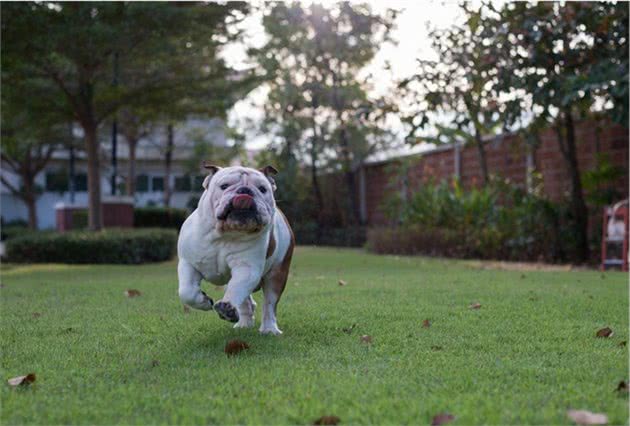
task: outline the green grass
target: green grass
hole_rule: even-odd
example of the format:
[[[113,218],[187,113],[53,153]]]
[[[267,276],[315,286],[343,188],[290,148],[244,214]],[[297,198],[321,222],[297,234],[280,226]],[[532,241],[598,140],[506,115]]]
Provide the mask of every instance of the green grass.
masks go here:
[[[279,324],[285,333],[282,337],[260,336],[256,330],[234,330],[214,314],[195,311],[185,314],[177,297],[175,263],[134,266],[2,266],[1,313],[1,379],[36,372],[37,382],[24,390],[1,386],[1,424],[174,424],[310,424],[322,415],[337,415],[344,424],[427,424],[439,411],[455,414],[455,424],[568,424],[566,409],[575,408],[607,413],[611,424],[628,423],[628,397],[614,392],[619,380],[628,379],[628,349],[618,344],[628,340],[628,275],[616,272],[547,272],[522,272],[475,269],[464,262],[370,255],[354,250],[298,248],[289,283],[279,307]],[[226,342],[236,337],[249,342],[251,350],[230,359],[222,352]],[[609,325],[616,333],[610,339],[594,338],[597,330]],[[130,287],[142,291],[142,297],[126,299],[122,292]],[[371,346],[360,343],[361,334],[374,337]],[[207,292],[217,300],[221,293],[210,286]],[[468,309],[472,302],[482,303],[481,310]],[[423,319],[431,319],[431,328],[422,328]],[[341,330],[356,323],[350,335]],[[349,283],[341,288],[337,283],[340,277]]]

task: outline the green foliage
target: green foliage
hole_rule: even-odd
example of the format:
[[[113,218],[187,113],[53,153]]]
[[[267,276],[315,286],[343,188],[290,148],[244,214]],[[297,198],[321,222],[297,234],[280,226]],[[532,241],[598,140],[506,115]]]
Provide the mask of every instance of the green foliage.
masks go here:
[[[176,248],[177,232],[173,230],[155,229],[134,230],[126,229],[116,230],[110,229],[98,232],[74,231],[64,233],[50,232],[29,234],[8,240],[6,244],[7,255],[10,262],[23,263],[89,263],[136,264],[169,260],[174,256]]]
[[[426,184],[419,187],[408,201],[394,200],[400,209],[390,211],[390,219],[398,221],[402,228],[386,232],[379,229],[368,236],[368,244],[376,250],[401,250],[406,253],[439,254],[445,256],[492,258],[519,260],[535,260],[544,259],[550,261],[563,260],[568,238],[561,242],[559,236],[560,210],[550,202],[528,193],[503,181],[493,179],[487,187],[464,190],[456,180],[450,185],[444,182],[440,184]],[[402,240],[399,247],[394,244],[397,239]],[[392,203],[388,200],[385,205]]]
[[[628,2],[590,2],[540,3],[518,2],[507,3],[497,10],[489,3],[484,11],[483,29],[487,44],[493,48],[497,78],[497,91],[512,95],[512,101],[507,104],[512,122],[520,121],[524,114],[530,115],[534,112],[534,120],[554,121],[558,110],[573,110],[587,115],[594,109],[609,111],[617,123],[628,126],[628,45],[629,41],[628,24]]]
[[[601,207],[612,204],[622,199],[623,195],[615,187],[615,182],[622,178],[626,173],[622,167],[614,166],[606,154],[598,154],[596,157],[596,164],[594,168],[583,173],[582,180],[586,194],[586,199],[591,206]]]
[[[342,228],[326,227],[319,228],[317,223],[313,222],[303,222],[299,221],[295,223],[291,222],[292,229],[294,233],[297,244],[304,245],[343,247],[362,247],[366,241],[366,228],[361,226],[347,226]]]
[[[265,116],[263,131],[273,136],[273,147],[283,161],[278,167],[290,169],[293,162],[307,163],[313,170],[311,191],[318,209],[323,209],[324,200],[318,190],[317,175],[319,169],[334,168],[349,174],[347,191],[356,193],[356,183],[353,176],[357,168],[370,155],[396,143],[385,124],[386,117],[395,109],[393,101],[385,97],[372,99],[366,95],[370,80],[360,80],[358,76],[374,57],[381,44],[388,40],[395,14],[392,10],[385,16],[374,14],[368,5],[344,2],[325,7],[315,3],[308,6],[294,2],[290,3],[272,3],[264,12],[263,24],[269,39],[263,47],[250,52],[264,71],[265,82],[270,88],[268,99],[264,106]]]
[[[179,230],[188,215],[188,211],[185,209],[156,207],[146,207],[142,208],[134,208],[134,227],[139,228],[170,228]]]

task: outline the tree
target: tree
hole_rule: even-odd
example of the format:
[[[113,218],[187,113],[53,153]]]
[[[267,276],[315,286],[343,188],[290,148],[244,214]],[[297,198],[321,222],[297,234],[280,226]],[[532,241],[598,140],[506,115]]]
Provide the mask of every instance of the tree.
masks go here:
[[[43,170],[50,160],[54,152],[71,138],[70,126],[67,112],[62,110],[51,110],[49,106],[54,93],[49,85],[24,85],[7,71],[3,69],[1,103],[2,107],[1,124],[2,145],[0,152],[0,158],[5,167],[20,178],[20,184],[16,185],[4,175],[0,176],[1,181],[13,194],[21,199],[27,207],[29,228],[38,229],[36,202],[42,190],[35,183],[36,176]]]
[[[403,120],[410,126],[409,139],[413,144],[417,141],[440,143],[457,143],[474,145],[477,149],[483,184],[489,184],[489,174],[483,137],[497,133],[503,123],[499,102],[493,90],[497,77],[492,47],[484,43],[484,30],[481,19],[480,12],[469,8],[467,4],[462,5],[468,16],[465,23],[442,30],[435,29],[429,32],[433,47],[439,56],[437,60],[418,60],[419,69],[416,74],[402,81],[398,86],[411,105]],[[427,130],[429,126],[437,134],[434,138],[425,133],[422,137],[419,132]]]
[[[541,3],[510,3],[497,10],[490,3],[486,7],[483,25],[488,45],[494,48],[498,81],[497,91],[506,99],[511,99],[506,110],[511,124],[531,123],[534,127],[542,127],[542,123],[553,126],[571,184],[570,199],[577,242],[577,257],[580,262],[589,258],[587,231],[588,211],[584,197],[582,180],[576,153],[577,138],[575,126],[576,119],[589,116],[598,110],[608,111],[616,121],[628,125],[628,3],[581,2]]]
[[[361,222],[357,198],[356,172],[366,157],[393,141],[383,128],[375,128],[383,122],[370,120],[366,110],[376,116],[375,109],[392,110],[383,99],[371,99],[367,94],[367,82],[358,78],[359,73],[373,58],[381,44],[388,40],[395,14],[392,10],[384,16],[373,14],[368,5],[343,2],[326,8],[316,3],[306,7],[296,3],[288,4],[277,3],[266,11],[263,22],[269,40],[263,47],[252,52],[265,71],[270,90],[269,101],[265,107],[267,129],[271,129],[277,137],[276,141],[289,164],[295,159],[307,159],[310,164],[313,196],[322,212],[323,202],[318,177],[318,170],[324,167],[343,172],[348,198],[348,217],[353,222]]]
[[[96,231],[102,227],[98,127],[121,107],[139,104],[156,95],[177,94],[179,88],[190,88],[214,72],[210,64],[205,68],[189,61],[199,61],[215,51],[215,46],[229,37],[228,24],[246,7],[241,3],[218,4],[214,3],[80,3],[47,2],[43,3],[16,3],[4,5],[2,16],[2,39],[3,68],[8,65],[29,80],[52,82],[58,90],[57,104],[71,110],[76,120],[83,129],[85,149],[88,162],[89,228]],[[121,64],[142,59],[144,67],[136,69],[135,79],[115,87],[111,86],[112,76],[112,62],[115,55],[119,56]]]

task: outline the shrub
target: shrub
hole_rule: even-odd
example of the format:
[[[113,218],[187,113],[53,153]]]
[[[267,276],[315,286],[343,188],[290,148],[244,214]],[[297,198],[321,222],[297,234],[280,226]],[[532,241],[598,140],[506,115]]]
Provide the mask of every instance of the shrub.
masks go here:
[[[520,260],[543,260],[552,261],[563,260],[571,245],[570,238],[559,238],[566,223],[562,207],[535,195],[530,194],[503,181],[495,180],[485,188],[464,191],[455,181],[452,186],[445,183],[437,185],[425,185],[418,189],[409,201],[394,200],[389,204],[398,206],[395,210],[390,210],[390,219],[396,214],[400,228],[375,230],[368,235],[368,246],[378,253],[418,253],[454,257],[469,257]]]
[[[362,247],[366,241],[366,228],[358,226],[350,226],[342,228],[322,227],[318,230],[317,224],[313,222],[298,223],[292,225],[297,244],[306,245],[316,245],[346,247]]]
[[[169,260],[174,256],[176,248],[177,232],[173,230],[153,229],[134,230],[130,229],[109,229],[100,232],[72,231],[66,233],[50,232],[29,234],[8,240],[6,244],[7,257],[10,262],[27,263],[40,263],[44,262],[59,263],[95,263],[136,264]]]
[[[188,215],[188,211],[184,209],[172,208],[147,207],[143,208],[134,208],[134,227],[143,228],[143,227],[158,228],[170,228],[179,230]]]

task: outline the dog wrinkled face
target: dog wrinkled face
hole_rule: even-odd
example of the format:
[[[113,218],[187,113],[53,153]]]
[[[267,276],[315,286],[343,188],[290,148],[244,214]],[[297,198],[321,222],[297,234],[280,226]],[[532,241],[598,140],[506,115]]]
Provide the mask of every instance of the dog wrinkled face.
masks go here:
[[[251,168],[239,167],[229,167],[218,169],[206,186],[207,198],[206,202],[210,203],[210,210],[216,220],[216,229],[223,232],[257,233],[264,229],[272,220],[275,210],[275,202],[273,193],[274,187],[271,179],[262,172]]]

